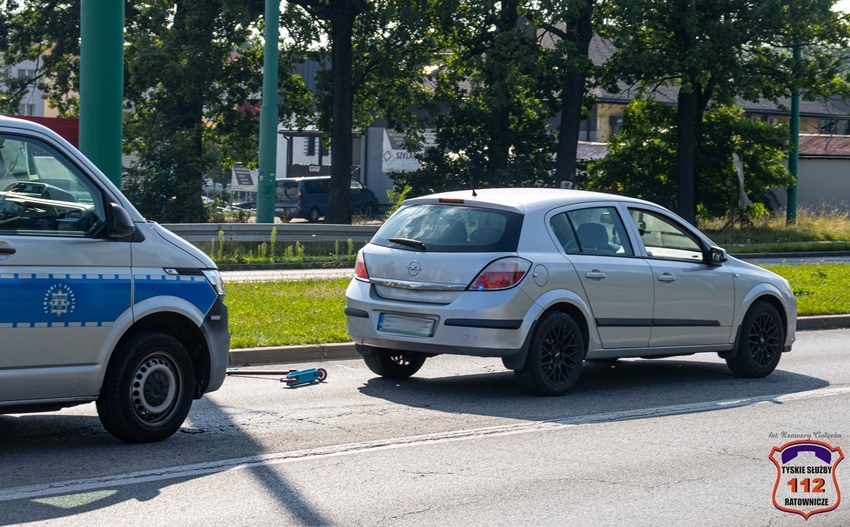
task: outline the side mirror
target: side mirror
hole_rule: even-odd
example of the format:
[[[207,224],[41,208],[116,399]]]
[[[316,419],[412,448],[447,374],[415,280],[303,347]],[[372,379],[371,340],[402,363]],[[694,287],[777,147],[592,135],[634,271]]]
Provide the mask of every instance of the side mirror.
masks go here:
[[[111,207],[111,214],[108,215],[107,222],[107,234],[110,238],[114,238],[118,239],[130,236],[135,232],[135,226],[132,220],[126,210],[118,204],[114,203],[110,203]]]
[[[725,249],[721,248],[717,246],[711,246],[708,251],[707,259],[707,263],[711,265],[720,265],[728,261],[728,257]]]

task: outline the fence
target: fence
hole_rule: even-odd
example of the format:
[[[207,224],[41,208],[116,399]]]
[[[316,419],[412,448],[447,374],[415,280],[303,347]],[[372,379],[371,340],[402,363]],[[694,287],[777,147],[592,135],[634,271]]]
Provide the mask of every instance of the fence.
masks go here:
[[[162,226],[190,242],[208,242],[219,239],[219,231],[223,231],[224,241],[233,242],[266,242],[270,240],[272,229],[276,229],[275,241],[284,243],[289,242],[332,242],[337,241],[368,242],[378,229],[379,225],[300,224],[262,224],[240,223],[220,223],[218,224],[163,224]]]

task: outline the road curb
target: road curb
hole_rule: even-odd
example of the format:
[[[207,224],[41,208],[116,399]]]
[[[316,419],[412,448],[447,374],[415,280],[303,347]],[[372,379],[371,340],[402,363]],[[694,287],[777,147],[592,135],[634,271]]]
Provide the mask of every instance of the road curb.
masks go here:
[[[230,366],[242,366],[254,364],[323,361],[356,358],[360,356],[355,349],[354,342],[316,345],[265,347],[234,349],[230,350]],[[847,328],[850,327],[850,314],[815,316],[800,317],[797,320],[797,331]]]
[[[250,364],[321,361],[354,358],[359,356],[354,347],[354,343],[336,343],[317,345],[285,346],[275,347],[264,347],[237,349],[230,350],[229,358],[231,366],[242,366]]]
[[[798,317],[797,324],[797,330],[837,329],[850,327],[850,314],[840,314],[838,315],[810,316],[804,317]]]

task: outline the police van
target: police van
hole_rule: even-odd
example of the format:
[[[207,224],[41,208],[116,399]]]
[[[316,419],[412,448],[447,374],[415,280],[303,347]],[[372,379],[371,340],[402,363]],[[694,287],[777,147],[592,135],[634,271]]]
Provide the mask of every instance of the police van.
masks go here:
[[[223,283],[215,264],[201,251],[156,223],[146,221],[120,191],[87,159],[65,140],[41,125],[0,116],[0,414],[37,412],[93,402],[105,429],[127,443],[163,441],[177,431],[189,413],[193,400],[219,388],[225,379],[230,338]]]

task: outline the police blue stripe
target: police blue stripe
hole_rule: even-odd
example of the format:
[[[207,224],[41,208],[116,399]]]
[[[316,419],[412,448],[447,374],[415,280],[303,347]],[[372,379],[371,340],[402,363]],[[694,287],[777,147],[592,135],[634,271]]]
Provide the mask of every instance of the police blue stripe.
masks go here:
[[[41,327],[98,327],[111,326],[131,305],[135,280],[135,303],[161,296],[174,296],[188,301],[204,314],[208,313],[218,296],[204,276],[177,276],[142,274],[131,276],[127,274],[71,274],[1,273],[0,278],[0,327],[26,328]]]
[[[203,275],[137,275],[133,276],[135,281],[135,299],[136,303],[159,296],[173,296],[181,298],[189,302],[205,315],[209,312],[217,298],[217,294]]]
[[[130,275],[106,274],[59,274],[7,273],[0,276],[0,289],[3,297],[0,301],[0,324],[10,324],[14,327],[66,327],[70,325],[86,327],[110,325],[130,306],[131,292]]]

